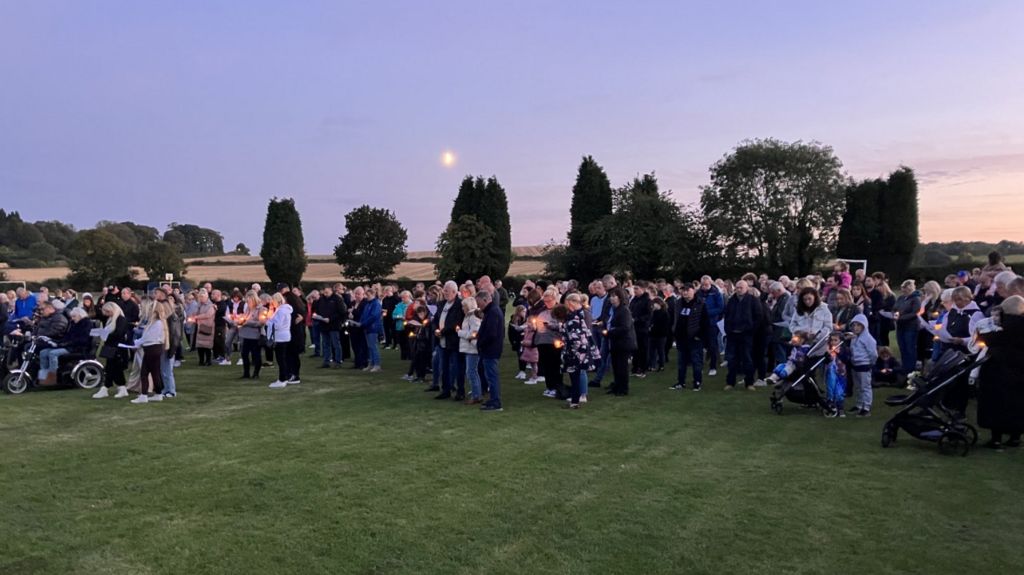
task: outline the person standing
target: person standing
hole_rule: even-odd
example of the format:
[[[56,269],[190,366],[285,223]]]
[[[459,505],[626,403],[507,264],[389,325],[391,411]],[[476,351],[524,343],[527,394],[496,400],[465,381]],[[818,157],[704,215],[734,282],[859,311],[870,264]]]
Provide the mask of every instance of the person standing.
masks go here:
[[[199,290],[197,298],[197,305],[194,315],[190,316],[190,321],[195,324],[195,346],[198,351],[199,366],[211,366],[212,364],[215,335],[215,325],[216,307],[210,300],[208,292],[204,288]]]
[[[914,280],[906,280],[901,285],[901,294],[894,304],[893,313],[896,327],[897,341],[900,351],[902,368],[905,374],[910,374],[916,371],[918,341],[918,334],[920,327],[919,318],[922,308],[921,294],[917,290]]]
[[[291,328],[293,312],[292,307],[286,301],[281,292],[272,295],[272,302],[274,307],[273,314],[267,322],[267,339],[273,344],[275,360],[277,364],[279,376],[277,380],[268,385],[272,389],[281,389],[287,387],[292,374],[292,370],[289,363],[291,357],[288,350],[292,332]]]
[[[318,325],[317,331],[321,339],[320,345],[322,360],[321,368],[329,368],[333,364],[336,368],[342,366],[342,353],[340,336],[343,319],[347,314],[344,302],[333,290],[330,286],[325,286],[321,292],[320,296],[314,305],[313,321]]]
[[[163,381],[161,369],[161,360],[170,348],[166,319],[167,308],[153,300],[146,300],[140,314],[142,323],[142,334],[135,344],[142,356],[139,396],[130,401],[134,404],[143,404],[163,400]]]
[[[721,292],[713,282],[711,276],[705,275],[700,280],[701,287],[697,295],[704,305],[711,327],[705,345],[709,359],[709,368],[708,375],[714,377],[717,373],[720,354],[719,343],[720,335],[719,326],[725,306],[724,298]]]
[[[210,295],[210,299],[216,309],[214,321],[213,362],[221,366],[226,366],[231,364],[226,357],[227,354],[225,345],[227,325],[228,302],[223,296],[222,292],[218,289],[213,289]]]
[[[118,399],[128,397],[128,393],[124,371],[126,366],[127,358],[127,351],[118,346],[125,343],[130,332],[130,327],[124,315],[121,307],[114,301],[105,303],[100,310],[107,319],[104,329],[106,336],[99,353],[100,357],[106,359],[105,368],[104,386],[91,397],[99,400],[108,397],[110,388],[116,385],[117,391],[114,397]]]
[[[647,291],[647,282],[639,281],[633,287],[633,299],[629,302],[628,306],[633,319],[637,349],[633,355],[632,371],[635,376],[642,379],[646,377],[648,368],[651,323],[653,312],[651,299]]]
[[[1018,295],[1012,295],[1004,300],[994,315],[1002,330],[984,334],[983,338],[987,346],[988,359],[981,367],[979,375],[977,414],[978,426],[991,430],[991,438],[984,446],[998,451],[1005,447],[1019,447],[1024,426],[1024,356],[1021,352],[1024,348],[1024,300]],[[1003,444],[1004,435],[1008,436],[1007,441]]]
[[[242,379],[258,379],[262,364],[260,339],[263,326],[266,322],[266,318],[261,318],[261,308],[258,295],[255,291],[250,291],[246,294],[245,303],[245,315],[240,320],[238,329],[241,340],[241,351],[243,366],[243,372]]]
[[[396,329],[396,322],[394,318],[394,313],[401,300],[400,296],[396,294],[394,287],[389,285],[383,288],[383,296],[381,300],[381,306],[383,315],[384,349],[398,349],[400,337],[400,330]]]
[[[557,319],[563,322],[562,329],[564,344],[561,351],[561,363],[563,371],[569,374],[571,385],[571,395],[565,408],[578,409],[586,400],[587,372],[592,371],[600,358],[599,351],[595,344],[591,330],[587,323],[582,303],[582,296],[577,293],[570,293],[566,298],[565,306],[556,308],[553,312]]]
[[[245,316],[246,309],[241,292],[237,287],[232,292],[231,298],[226,303],[226,309],[223,317],[224,323],[224,361],[223,365],[232,365],[233,348],[240,339],[238,333],[239,331],[238,320]],[[239,366],[243,363],[239,358]]]
[[[291,339],[287,350],[289,354],[289,366],[291,374],[287,384],[292,385],[301,383],[300,377],[301,359],[305,352],[307,327],[305,321],[307,306],[303,298],[300,288],[285,289],[283,295],[286,301],[292,308]]]
[[[458,331],[459,341],[459,352],[463,356],[462,361],[465,365],[466,378],[470,384],[470,397],[465,400],[466,405],[483,404],[482,396],[483,392],[480,373],[480,363],[477,346],[477,340],[481,319],[477,314],[478,309],[476,298],[463,298],[462,303],[464,318]]]
[[[460,360],[458,335],[457,330],[464,320],[458,285],[453,281],[448,280],[442,289],[443,303],[439,304],[437,313],[433,316],[433,325],[438,346],[440,374],[442,387],[441,393],[434,398],[440,400],[453,398],[453,387],[455,392],[454,399],[458,401],[465,401],[465,366]],[[435,369],[435,378],[439,375]]]
[[[477,307],[483,310],[482,317],[477,336],[477,349],[479,358],[483,368],[484,382],[488,388],[489,398],[481,407],[481,411],[490,412],[498,412],[503,411],[498,365],[504,346],[504,313],[498,302],[494,301],[493,294],[485,290],[476,294]]]
[[[609,291],[608,300],[611,307],[606,336],[609,341],[609,347],[612,358],[613,382],[607,393],[616,396],[627,396],[629,391],[629,357],[637,348],[636,336],[629,307],[625,304],[626,294],[621,288],[616,287]]]
[[[556,288],[550,287],[544,292],[542,299],[543,307],[537,315],[530,319],[534,331],[533,342],[538,352],[538,366],[539,372],[545,383],[546,388],[542,395],[549,398],[564,399],[564,395],[560,361],[561,357],[560,351],[556,347],[556,341],[560,341],[560,323],[552,317],[551,312],[559,302],[560,297]]]
[[[595,368],[594,378],[588,382],[588,387],[600,388],[604,375],[610,364],[610,357],[607,340],[603,333],[608,320],[608,311],[610,307],[607,301],[607,292],[602,280],[595,280],[590,287],[590,301],[591,313],[594,320],[592,327],[595,343],[598,348],[601,357]]]
[[[692,369],[694,382],[693,391],[700,391],[702,387],[703,363],[703,348],[711,333],[710,320],[703,303],[696,295],[696,291],[693,285],[687,284],[682,286],[677,304],[674,333],[677,350],[677,383],[670,389],[677,390],[682,390],[686,388],[686,374],[688,367]]]
[[[749,390],[754,390],[754,368],[752,354],[754,332],[761,324],[762,307],[759,300],[749,293],[749,285],[744,279],[735,283],[734,292],[725,307],[724,318],[727,342],[727,354],[729,358],[726,390],[732,390],[737,383],[738,375],[742,372],[745,387]]]
[[[367,353],[367,365],[363,370],[375,373],[381,371],[381,361],[379,349],[379,341],[380,335],[384,328],[383,323],[383,313],[381,301],[377,296],[376,287],[370,287],[365,292],[365,298],[359,322],[365,338]]]

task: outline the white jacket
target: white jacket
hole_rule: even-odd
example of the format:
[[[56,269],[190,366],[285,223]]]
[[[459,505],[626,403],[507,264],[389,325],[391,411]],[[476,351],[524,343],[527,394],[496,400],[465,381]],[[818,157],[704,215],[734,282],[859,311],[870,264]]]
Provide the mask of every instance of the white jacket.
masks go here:
[[[472,313],[463,320],[460,331],[458,329],[459,343],[459,353],[478,355],[477,340],[472,336],[477,333],[482,322],[475,314]]]
[[[275,343],[289,343],[291,338],[290,328],[293,310],[291,306],[286,303],[277,308],[272,316],[267,323],[267,337]]]
[[[811,337],[811,342],[818,341],[819,338],[828,338],[833,328],[833,317],[826,303],[822,302],[814,311],[809,314],[804,315],[796,312],[790,321],[789,329],[793,333],[800,331],[806,332]],[[827,350],[827,346],[822,346],[822,354]]]

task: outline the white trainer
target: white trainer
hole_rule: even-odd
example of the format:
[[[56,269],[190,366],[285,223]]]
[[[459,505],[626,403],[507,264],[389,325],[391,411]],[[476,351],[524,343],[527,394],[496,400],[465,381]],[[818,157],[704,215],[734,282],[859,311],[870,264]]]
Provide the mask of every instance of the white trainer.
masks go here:
[[[715,369],[710,369],[708,372],[708,376],[713,377],[717,375],[717,370]]]
[[[301,383],[300,379],[293,377],[284,382],[288,385],[296,385]]]
[[[149,402],[149,398],[145,395],[140,395],[134,399],[130,401],[130,403],[135,404],[145,404]]]
[[[546,378],[543,376],[541,376],[536,378],[538,383],[544,383],[546,382]]]
[[[159,394],[154,394],[156,395],[149,396],[148,399],[149,402],[156,402],[163,401],[164,397],[163,395]]]
[[[529,378],[531,379],[527,379],[525,382],[526,385],[536,385],[538,382],[536,378]]]
[[[94,394],[92,396],[93,399],[101,399],[109,397],[109,392],[107,387],[100,387],[100,389]]]
[[[118,386],[118,390],[114,397],[116,399],[129,397],[129,394],[126,386]]]
[[[375,366],[370,369],[370,370],[371,373],[375,373],[383,371],[382,370],[381,366]]]
[[[240,366],[244,365],[244,363],[243,359],[240,358],[236,363],[235,365]]]
[[[269,385],[268,387],[272,389],[281,389],[287,387],[288,383],[286,382],[279,381],[275,381],[270,384]]]
[[[524,380],[528,377],[526,377],[526,373],[523,371],[519,371],[515,377],[515,379],[520,380]]]

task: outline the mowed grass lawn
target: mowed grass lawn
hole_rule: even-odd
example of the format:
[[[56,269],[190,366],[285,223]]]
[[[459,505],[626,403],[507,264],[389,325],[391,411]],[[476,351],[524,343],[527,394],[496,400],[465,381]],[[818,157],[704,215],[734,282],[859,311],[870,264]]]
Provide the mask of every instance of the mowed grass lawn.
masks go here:
[[[542,388],[513,381],[514,361],[503,360],[505,413],[486,413],[449,401],[435,401],[418,386],[398,380],[404,369],[395,352],[384,351],[384,372],[373,376],[348,370],[319,370],[306,359],[302,384],[282,391],[267,390],[269,369],[259,384],[238,380],[240,367],[195,368],[193,358],[177,372],[179,398],[140,407],[123,400],[93,400],[80,389],[0,397],[0,574],[398,573],[986,573],[1021,573],[1024,555],[1024,453],[975,451],[966,458],[941,456],[934,445],[902,436],[895,449],[879,448],[880,428],[891,409],[880,405],[871,419],[830,420],[788,404],[782,417],[770,413],[765,390],[723,392],[721,375],[699,393],[669,391],[670,373],[634,381],[630,398],[612,398],[595,389],[586,408],[571,413],[541,394]]]

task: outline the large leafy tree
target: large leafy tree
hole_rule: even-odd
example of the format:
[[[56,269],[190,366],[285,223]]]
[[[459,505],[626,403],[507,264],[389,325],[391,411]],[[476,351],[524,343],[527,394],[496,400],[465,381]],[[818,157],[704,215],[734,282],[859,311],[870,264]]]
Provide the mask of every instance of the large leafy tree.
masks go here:
[[[175,278],[179,279],[183,277],[187,267],[177,247],[165,241],[157,241],[148,243],[136,252],[134,258],[135,264],[144,270],[150,281],[162,281],[166,274],[173,274]]]
[[[160,240],[160,235],[158,230],[154,227],[142,225],[127,221],[123,222],[104,221],[97,222],[95,229],[101,229],[106,231],[117,237],[132,251],[137,250],[148,243]]]
[[[497,258],[492,246],[495,240],[495,235],[492,229],[485,225],[473,215],[463,215],[458,220],[451,223],[438,239],[436,248],[440,260],[434,265],[437,276],[443,280],[453,279],[460,282],[470,279],[476,279],[483,275],[498,277],[497,271],[502,264]]]
[[[744,142],[710,168],[710,183],[702,188],[701,206],[705,222],[725,253],[745,261],[770,274],[783,272],[805,274],[813,270],[816,263],[834,251],[845,201],[842,165],[830,147],[814,143],[789,143],[771,139]]]
[[[630,184],[616,190],[613,196],[613,212],[600,220],[587,231],[584,241],[591,244],[603,246],[605,267],[601,272],[632,273],[635,278],[652,279],[664,273],[680,274],[704,264],[709,248],[704,244],[706,240],[693,213],[682,209],[667,192],[660,192],[655,174],[651,173],[634,179]]]
[[[290,198],[279,199],[274,198],[269,201],[260,254],[268,277],[273,282],[284,282],[294,285],[300,282],[307,267],[307,263],[300,217],[295,207],[294,200]]]
[[[377,280],[386,278],[406,257],[407,232],[391,211],[364,205],[346,214],[346,234],[339,238],[340,243],[336,246],[334,251],[337,262],[342,266],[344,275],[349,278],[360,280]]]
[[[164,241],[174,244],[181,253],[194,256],[203,255],[220,255],[224,253],[223,236],[217,231],[191,224],[180,224],[172,222],[163,236]]]
[[[72,272],[70,278],[72,284],[81,287],[97,287],[122,280],[131,276],[129,265],[131,252],[126,244],[115,235],[104,229],[93,229],[79,232],[68,248],[68,263]]]
[[[568,243],[564,250],[563,260],[566,275],[584,282],[601,275],[605,272],[603,258],[604,251],[600,245],[591,243],[586,240],[588,232],[605,217],[612,214],[613,202],[611,185],[603,168],[590,156],[585,156],[581,162],[572,191],[572,198],[570,210],[570,228],[567,235]]]

